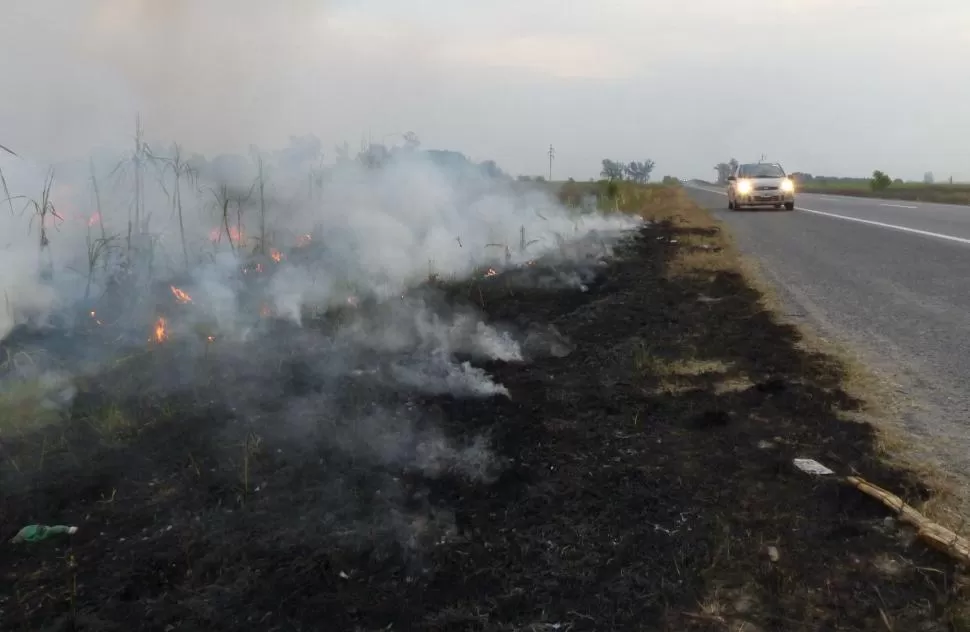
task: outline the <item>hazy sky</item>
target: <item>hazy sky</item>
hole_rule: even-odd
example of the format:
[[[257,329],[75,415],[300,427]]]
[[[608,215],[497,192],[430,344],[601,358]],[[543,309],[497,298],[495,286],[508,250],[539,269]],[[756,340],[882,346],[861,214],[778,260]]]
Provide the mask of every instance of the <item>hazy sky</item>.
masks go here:
[[[150,139],[175,140],[196,151],[244,150],[252,142],[268,148],[284,145],[291,134],[315,133],[330,146],[414,130],[426,146],[461,150],[475,159],[494,159],[510,173],[545,173],[549,143],[557,148],[554,176],[585,178],[597,175],[601,158],[657,161],[656,175],[711,176],[714,163],[734,156],[743,161],[765,154],[794,170],[853,176],[881,168],[895,177],[920,178],[925,170],[970,181],[970,3],[966,0],[692,0],[688,1],[606,0],[4,0],[0,32],[0,143],[40,160],[87,154],[94,146],[128,143],[136,110],[140,110]]]

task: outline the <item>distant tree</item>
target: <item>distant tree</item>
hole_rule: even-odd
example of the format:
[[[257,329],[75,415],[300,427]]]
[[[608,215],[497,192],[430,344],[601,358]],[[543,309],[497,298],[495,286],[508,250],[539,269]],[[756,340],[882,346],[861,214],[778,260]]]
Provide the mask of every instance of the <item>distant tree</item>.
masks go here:
[[[624,179],[625,167],[622,163],[603,158],[602,165],[601,176],[611,182],[618,180]]]
[[[516,179],[520,182],[530,182],[532,181],[532,177],[527,175],[518,175]]]
[[[899,178],[897,178],[893,180],[893,184],[904,184],[904,183],[903,179]]]
[[[728,178],[730,174],[730,166],[726,163],[723,162],[716,164],[714,168],[717,174],[716,180],[718,184],[726,184]]]
[[[662,183],[665,185],[679,185],[681,184],[680,180],[676,177],[667,175],[668,176],[663,176]]]
[[[655,164],[652,160],[647,160],[642,162],[633,161],[624,166],[624,170],[628,178],[633,182],[639,184],[645,184],[649,179]]]
[[[928,171],[924,173],[923,180],[924,184],[933,184],[935,180],[934,175],[932,171]]]
[[[534,177],[534,181],[537,182],[546,182],[546,178],[544,176],[540,175]]]
[[[643,175],[645,184],[649,180],[653,171],[655,167],[655,162],[649,159],[641,163],[641,171]]]
[[[405,145],[404,146],[406,150],[412,151],[416,151],[420,147],[421,143],[419,137],[413,132],[410,131],[403,134],[403,137]]]
[[[892,183],[892,179],[885,173],[879,170],[875,170],[869,180],[870,186],[874,191],[879,191],[887,189]]]
[[[718,163],[714,168],[717,172],[717,184],[726,184],[729,176],[730,176],[736,171],[739,164],[737,160],[732,158],[727,162]]]

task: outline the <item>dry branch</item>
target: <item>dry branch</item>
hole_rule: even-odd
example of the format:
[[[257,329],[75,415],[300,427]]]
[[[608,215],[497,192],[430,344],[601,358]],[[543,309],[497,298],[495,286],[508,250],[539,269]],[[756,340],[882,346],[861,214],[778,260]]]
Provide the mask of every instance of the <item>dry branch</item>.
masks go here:
[[[958,535],[952,531],[928,519],[914,508],[906,503],[899,497],[859,477],[851,476],[845,478],[847,483],[866,494],[880,501],[896,513],[900,520],[917,528],[919,537],[932,547],[949,555],[961,563],[970,565],[970,541]]]

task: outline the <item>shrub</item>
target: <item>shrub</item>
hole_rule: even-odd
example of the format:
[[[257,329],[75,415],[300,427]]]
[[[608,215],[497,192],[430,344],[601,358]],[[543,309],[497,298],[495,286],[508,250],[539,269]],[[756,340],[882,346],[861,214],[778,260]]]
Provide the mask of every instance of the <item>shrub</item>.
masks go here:
[[[875,170],[869,182],[872,190],[879,191],[887,189],[892,183],[892,179],[885,173],[879,170]]]

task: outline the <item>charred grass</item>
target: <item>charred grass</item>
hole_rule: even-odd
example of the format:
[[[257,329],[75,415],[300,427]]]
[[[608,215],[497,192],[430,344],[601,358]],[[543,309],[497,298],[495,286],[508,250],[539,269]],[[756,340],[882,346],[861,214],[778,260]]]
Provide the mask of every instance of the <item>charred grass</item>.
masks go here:
[[[315,351],[283,331],[263,353],[279,396],[263,403],[263,421],[242,420],[213,393],[246,388],[247,376],[214,372],[172,388],[173,350],[156,350],[78,383],[71,410],[58,416],[28,391],[5,406],[0,448],[0,531],[5,541],[29,521],[77,524],[81,530],[72,539],[25,546],[0,545],[0,625],[4,630],[158,630],[947,630],[960,628],[961,581],[952,562],[924,548],[867,496],[793,471],[792,457],[814,457],[841,473],[857,473],[918,503],[930,494],[915,476],[886,464],[871,426],[851,420],[866,405],[847,390],[844,363],[805,344],[794,327],[781,323],[742,273],[739,261],[719,226],[675,187],[621,188],[616,206],[640,212],[651,221],[585,289],[528,289],[497,276],[470,284],[438,284],[451,303],[473,304],[491,322],[555,330],[564,350],[520,362],[479,364],[509,390],[509,397],[475,398],[414,393],[351,381],[327,387],[342,394],[301,411],[311,432],[275,422],[289,398],[319,391],[322,378],[294,359]],[[318,435],[369,432],[339,425],[375,404],[417,410],[423,422],[466,449],[485,436],[495,463],[473,476],[454,467],[395,467],[337,449]],[[168,375],[168,389],[152,388],[161,375]]]

